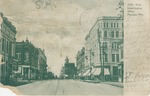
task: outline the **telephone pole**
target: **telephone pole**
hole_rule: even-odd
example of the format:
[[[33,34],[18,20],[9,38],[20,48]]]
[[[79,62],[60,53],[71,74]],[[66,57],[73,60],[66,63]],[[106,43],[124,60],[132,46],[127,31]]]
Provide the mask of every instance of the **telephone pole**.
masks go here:
[[[105,63],[104,61],[105,57],[104,59],[105,54],[104,56],[104,51],[105,50],[104,47],[105,49],[104,42],[101,47],[100,37],[100,33],[98,28],[98,37],[99,49],[100,53],[99,51],[100,55],[99,53],[100,61],[101,72],[100,77],[103,82],[105,81],[104,68],[104,63]]]

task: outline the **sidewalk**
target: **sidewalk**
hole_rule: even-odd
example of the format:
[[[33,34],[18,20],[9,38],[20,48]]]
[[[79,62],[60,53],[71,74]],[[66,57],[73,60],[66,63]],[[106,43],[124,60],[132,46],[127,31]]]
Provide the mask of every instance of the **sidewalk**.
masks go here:
[[[121,82],[102,82],[99,80],[79,80],[83,82],[93,83],[97,83],[106,84],[114,86],[123,88],[123,83]]]
[[[94,83],[101,83],[101,81],[99,80],[79,80],[83,82]]]
[[[10,83],[6,85],[14,86],[18,86],[31,83],[38,81],[36,80],[26,80],[19,79],[15,80],[12,80],[9,82]]]
[[[121,82],[100,82],[104,84],[109,84],[110,85],[119,87],[123,88],[123,83]]]

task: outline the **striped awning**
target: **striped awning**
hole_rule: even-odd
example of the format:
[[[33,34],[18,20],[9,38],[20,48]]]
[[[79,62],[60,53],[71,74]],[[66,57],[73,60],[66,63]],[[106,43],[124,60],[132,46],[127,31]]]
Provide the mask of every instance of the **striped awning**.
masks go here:
[[[100,75],[101,71],[101,68],[96,68],[92,69],[92,73],[91,71],[92,75]]]
[[[109,69],[108,68],[104,68],[104,75],[110,75]]]
[[[90,74],[90,70],[88,70],[84,73],[83,74],[82,76],[89,76]]]

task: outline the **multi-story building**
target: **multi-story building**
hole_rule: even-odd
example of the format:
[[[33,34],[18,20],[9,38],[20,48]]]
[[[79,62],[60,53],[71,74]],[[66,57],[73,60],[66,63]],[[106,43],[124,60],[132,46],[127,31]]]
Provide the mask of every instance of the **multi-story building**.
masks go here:
[[[119,53],[119,46],[118,42],[123,39],[123,33],[124,35],[123,26],[123,19],[119,17],[111,16],[103,16],[102,18],[98,18],[98,19],[87,35],[85,39],[86,41],[85,45],[86,53],[87,58],[89,58],[84,62],[86,62],[86,66],[91,66],[103,68],[104,71],[103,72],[104,75],[109,75],[110,73],[110,79],[114,80],[118,80],[118,71]],[[101,72],[102,74],[102,69]]]
[[[76,73],[77,71],[74,63],[69,63],[69,60],[67,56],[65,60],[66,61],[64,65],[65,69],[64,67],[65,71],[65,77],[69,79],[72,79],[76,77]]]
[[[2,60],[1,61],[5,63],[3,64],[1,64],[0,67],[0,81],[4,83],[8,83],[12,75],[13,71],[12,68],[13,70],[13,62],[12,62],[14,58],[15,54],[15,45],[16,37],[15,37],[17,32],[16,29],[9,20],[5,17],[4,17],[2,13],[0,13],[0,53],[2,57]]]
[[[45,77],[47,73],[47,58],[44,52],[45,51],[40,48],[38,48],[38,78],[41,79],[46,79],[46,77]]]
[[[76,56],[76,63],[77,71],[78,75],[81,75],[82,74],[85,67],[85,58],[86,60],[85,53],[85,48],[84,47],[79,51],[78,52]]]
[[[30,42],[29,41],[27,38],[26,41],[18,42],[16,42],[16,54],[15,56],[18,61],[18,73],[20,73],[21,77],[24,79],[30,79],[28,80],[33,79],[37,79],[38,77],[38,49]]]

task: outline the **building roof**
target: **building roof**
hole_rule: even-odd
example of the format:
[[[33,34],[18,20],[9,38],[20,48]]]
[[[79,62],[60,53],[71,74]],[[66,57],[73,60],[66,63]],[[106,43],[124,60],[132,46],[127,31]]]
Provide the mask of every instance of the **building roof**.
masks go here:
[[[98,20],[122,20],[124,19],[118,16],[101,16],[103,17],[99,17]]]
[[[16,45],[21,45],[19,46],[25,45],[29,45],[31,47],[36,48],[27,38],[25,42],[24,40],[21,42],[16,42]]]
[[[0,13],[1,18],[2,16],[3,22],[4,23],[16,34],[17,33],[16,28],[7,18],[3,16],[3,13]]]
[[[123,20],[123,18],[118,16],[101,16],[103,17],[99,17],[92,27],[87,35],[86,34],[85,40],[87,40],[87,39],[90,35],[90,33],[97,24],[100,24],[97,22],[104,20]]]

